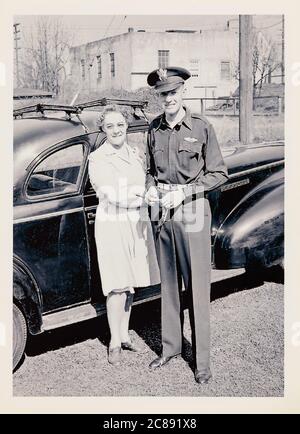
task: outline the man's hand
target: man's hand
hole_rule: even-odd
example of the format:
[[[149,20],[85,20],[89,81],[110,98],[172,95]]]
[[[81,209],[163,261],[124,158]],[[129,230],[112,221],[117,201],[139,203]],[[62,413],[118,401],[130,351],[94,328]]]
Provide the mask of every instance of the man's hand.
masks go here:
[[[165,194],[163,198],[161,200],[161,205],[166,208],[169,209],[174,208],[181,204],[184,199],[185,199],[185,195],[183,191],[184,190],[175,190],[177,191],[172,191]]]
[[[152,206],[159,201],[159,196],[156,187],[152,186],[148,189],[148,190],[145,195],[145,200],[148,205]]]

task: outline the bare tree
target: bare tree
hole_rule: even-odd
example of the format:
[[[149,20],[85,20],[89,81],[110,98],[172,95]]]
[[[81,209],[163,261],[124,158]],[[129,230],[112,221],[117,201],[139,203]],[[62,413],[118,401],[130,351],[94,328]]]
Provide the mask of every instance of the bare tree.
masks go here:
[[[39,16],[29,34],[26,38],[26,43],[25,54],[23,57],[22,67],[23,85],[40,89],[52,92],[57,96],[60,92],[62,85],[66,77],[65,67],[68,60],[69,51],[69,47],[71,43],[71,35],[64,27],[62,22],[58,17],[46,16]]]
[[[272,72],[281,67],[281,62],[278,58],[278,55],[275,42],[271,39],[266,37],[262,32],[258,32],[255,38],[253,50],[253,91],[255,96],[260,96],[264,79],[271,76]]]
[[[264,81],[266,77],[270,77],[272,73],[280,67],[282,63],[279,59],[276,43],[270,38],[265,35],[261,32],[257,32],[253,34],[252,68],[253,84],[253,96],[260,96],[262,90],[262,86]],[[239,79],[239,65],[237,64],[234,68],[234,78]]]

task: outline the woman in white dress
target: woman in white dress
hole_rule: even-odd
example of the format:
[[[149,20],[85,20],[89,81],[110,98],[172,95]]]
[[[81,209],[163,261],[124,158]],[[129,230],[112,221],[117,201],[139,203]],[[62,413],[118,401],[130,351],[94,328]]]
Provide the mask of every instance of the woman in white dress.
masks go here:
[[[126,143],[126,134],[128,125],[124,114],[115,106],[107,106],[100,116],[100,124],[107,137],[107,141],[89,156],[89,174],[91,183],[99,199],[99,204],[97,208],[95,226],[95,236],[97,248],[97,253],[103,293],[107,298],[106,303],[108,320],[111,336],[108,352],[108,361],[114,365],[119,365],[121,358],[121,349],[138,350],[135,344],[131,342],[128,332],[130,315],[134,291],[134,287],[143,287],[160,283],[159,271],[147,206],[144,200],[145,186],[145,175],[142,162],[135,151]]]

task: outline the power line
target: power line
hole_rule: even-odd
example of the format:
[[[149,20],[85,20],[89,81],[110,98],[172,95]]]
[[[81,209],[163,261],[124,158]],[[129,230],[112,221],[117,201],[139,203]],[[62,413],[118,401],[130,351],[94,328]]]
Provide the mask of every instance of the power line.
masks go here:
[[[282,20],[280,21],[275,23],[271,25],[264,27],[260,27],[254,26],[257,28],[261,30],[265,30],[266,29],[271,28],[280,24],[282,24]]]
[[[117,29],[119,29],[116,31],[119,31],[122,26],[123,25],[125,20],[126,20],[127,16],[128,15],[125,15],[121,23],[118,27]]]
[[[199,25],[191,24],[187,25],[183,24],[178,24],[170,23],[170,24],[162,26],[157,27],[149,26],[137,25],[129,25],[136,29],[142,29],[153,30],[164,31],[164,29],[175,28],[181,29],[182,28],[192,29],[199,30],[225,30],[226,26],[224,24],[212,25]],[[127,17],[126,15],[120,25],[112,26],[104,26],[90,27],[91,26],[86,27],[82,27],[73,25],[68,27],[68,29],[83,31],[98,30],[108,29],[108,27],[112,30],[120,29]],[[23,26],[23,28],[29,29],[33,28],[30,26]]]
[[[107,32],[109,29],[112,23],[115,18],[115,16],[114,14],[108,26],[107,27],[107,28],[103,37],[103,39],[104,39],[107,33]]]

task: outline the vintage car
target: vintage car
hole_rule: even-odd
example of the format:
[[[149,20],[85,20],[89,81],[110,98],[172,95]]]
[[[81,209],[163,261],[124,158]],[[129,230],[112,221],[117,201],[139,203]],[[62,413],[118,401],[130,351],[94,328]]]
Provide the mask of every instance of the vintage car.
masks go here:
[[[106,105],[107,99],[78,106],[39,105],[14,111],[14,219],[13,296],[13,368],[17,367],[23,356],[28,336],[98,316],[105,312],[105,301],[101,289],[101,278],[98,268],[94,235],[94,224],[97,199],[88,177],[88,155],[105,141],[105,135],[96,124],[100,113],[87,108],[97,105]],[[213,267],[219,269],[250,267],[259,269],[283,262],[283,228],[284,146],[281,142],[224,149],[224,154],[229,173],[229,179],[226,184],[208,194],[212,210],[212,228],[211,239]],[[128,143],[134,145],[144,145],[146,139],[148,123],[144,117],[136,114],[128,130]],[[134,304],[159,297],[160,286],[136,289]],[[116,101],[120,104],[129,104],[137,112],[143,110],[143,104],[136,102]],[[146,147],[140,146],[142,154]]]

